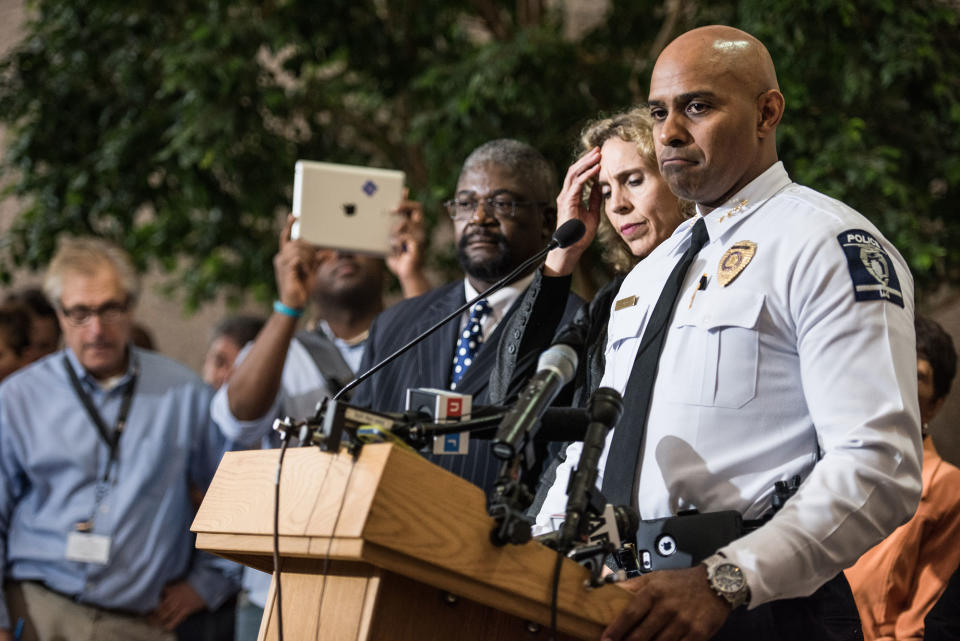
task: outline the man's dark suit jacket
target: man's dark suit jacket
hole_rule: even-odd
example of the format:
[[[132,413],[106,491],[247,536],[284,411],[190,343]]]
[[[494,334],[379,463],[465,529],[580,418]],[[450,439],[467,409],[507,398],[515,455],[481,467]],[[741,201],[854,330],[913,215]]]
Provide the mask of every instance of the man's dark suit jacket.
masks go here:
[[[460,319],[455,318],[432,335],[356,388],[351,404],[383,411],[404,411],[407,388],[426,388],[449,389],[454,352],[460,328]],[[371,327],[360,371],[365,371],[404,345],[466,302],[463,281],[456,281],[420,296],[402,301],[380,314]],[[503,333],[508,320],[516,314],[522,319],[531,317],[532,308],[524,304],[525,297],[521,294],[498,325],[492,335],[486,338],[472,363],[458,384],[457,393],[471,394],[473,406],[490,404],[490,379],[498,349],[517,352],[523,349],[521,332]],[[468,455],[428,455],[430,460],[487,491],[491,489],[496,479],[500,461],[489,452],[489,441],[471,440]],[[528,327],[525,332],[552,337],[558,326],[569,321],[584,302],[578,296],[570,295],[565,302],[565,311],[559,323],[554,320],[547,326]],[[511,373],[515,381],[530,376],[536,368],[536,357],[521,359],[525,366]],[[497,398],[492,401],[501,403],[508,399]]]

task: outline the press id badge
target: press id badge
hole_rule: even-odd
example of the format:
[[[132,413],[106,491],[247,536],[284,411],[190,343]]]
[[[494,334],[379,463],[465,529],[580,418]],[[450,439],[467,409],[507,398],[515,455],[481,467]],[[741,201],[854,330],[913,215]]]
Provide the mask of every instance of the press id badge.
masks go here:
[[[111,541],[110,537],[86,532],[70,532],[67,537],[67,541],[65,559],[72,561],[93,563],[104,565],[108,564]]]

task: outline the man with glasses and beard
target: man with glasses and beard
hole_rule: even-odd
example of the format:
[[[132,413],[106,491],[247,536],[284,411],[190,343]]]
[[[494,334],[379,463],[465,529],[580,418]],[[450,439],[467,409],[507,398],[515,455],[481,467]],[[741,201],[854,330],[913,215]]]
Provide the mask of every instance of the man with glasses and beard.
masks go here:
[[[515,140],[503,139],[486,142],[472,152],[463,164],[453,199],[444,204],[453,221],[459,261],[466,277],[418,297],[405,300],[384,312],[372,324],[367,349],[359,371],[365,371],[502,278],[547,244],[555,228],[556,176],[548,161],[533,147]],[[489,380],[500,341],[519,356],[518,360],[533,366],[537,355],[524,359],[524,345],[519,336],[502,334],[503,321],[514,314],[530,315],[531,309],[518,309],[516,304],[533,279],[535,268],[511,284],[477,303],[458,320],[452,321],[356,388],[352,403],[383,411],[403,411],[408,388],[437,388],[472,395],[473,406],[489,403]],[[430,455],[432,461],[486,490],[491,488],[500,464],[490,453],[487,441],[470,440],[467,455]],[[583,300],[571,295],[560,323],[568,322]],[[527,328],[527,338],[535,334],[553,336],[556,326]]]

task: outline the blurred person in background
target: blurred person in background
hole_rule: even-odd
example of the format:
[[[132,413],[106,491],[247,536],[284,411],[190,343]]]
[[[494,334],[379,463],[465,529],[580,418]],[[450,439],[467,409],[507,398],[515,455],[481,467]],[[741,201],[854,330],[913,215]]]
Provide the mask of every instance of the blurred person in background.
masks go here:
[[[0,381],[28,363],[27,353],[30,342],[30,315],[25,306],[15,303],[0,305]]]
[[[26,306],[31,315],[30,342],[26,352],[27,362],[32,362],[58,350],[60,345],[61,332],[56,313],[53,307],[40,288],[26,288],[7,296],[6,302],[19,302]]]
[[[141,287],[130,257],[118,247],[95,237],[62,241],[46,273],[43,289],[55,305],[66,349],[21,369],[0,384],[0,554],[3,560],[4,595],[0,602],[0,641],[11,641],[15,636],[42,641],[90,637],[103,641],[174,640],[173,630],[190,614],[205,607],[216,608],[237,591],[237,571],[224,561],[194,550],[189,529],[194,511],[188,491],[191,484],[206,488],[222,455],[224,439],[209,417],[210,388],[185,366],[131,344],[132,315]]]
[[[245,315],[224,317],[213,329],[208,350],[205,356],[202,372],[202,379],[215,390],[226,382],[232,370],[235,359],[242,348],[255,338],[265,321],[261,317]],[[178,626],[177,633],[178,641],[231,641],[235,638],[236,612],[237,598],[231,598],[215,610],[205,609],[194,613]],[[202,502],[205,493],[201,488],[191,485],[190,490],[193,503],[197,508]],[[242,572],[242,567],[238,567],[238,571]]]
[[[941,410],[948,395],[957,370],[957,356],[952,337],[933,319],[917,316],[915,320],[917,351],[918,396],[923,434],[922,494],[918,508],[913,518],[863,555],[846,573],[860,614],[865,641],[925,639],[924,619],[947,588],[948,581],[960,563],[960,470],[940,457],[929,434],[929,424]],[[953,612],[955,622],[960,613]]]
[[[265,323],[265,319],[259,316],[245,315],[237,315],[224,318],[213,329],[208,349],[205,356],[202,371],[202,377],[205,382],[215,389],[219,389],[228,379],[232,371],[237,356],[246,344],[254,340]]]

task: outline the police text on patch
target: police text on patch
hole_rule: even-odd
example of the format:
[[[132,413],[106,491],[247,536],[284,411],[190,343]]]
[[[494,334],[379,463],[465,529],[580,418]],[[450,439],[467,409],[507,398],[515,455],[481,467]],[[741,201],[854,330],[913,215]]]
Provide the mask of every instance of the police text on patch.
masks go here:
[[[902,307],[904,306],[898,275],[888,254],[877,239],[868,232],[860,229],[851,229],[840,233],[837,238],[847,260],[854,290],[854,296],[857,301],[886,300]]]

